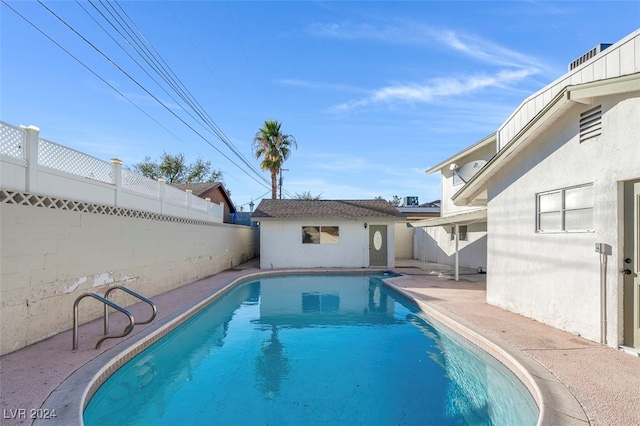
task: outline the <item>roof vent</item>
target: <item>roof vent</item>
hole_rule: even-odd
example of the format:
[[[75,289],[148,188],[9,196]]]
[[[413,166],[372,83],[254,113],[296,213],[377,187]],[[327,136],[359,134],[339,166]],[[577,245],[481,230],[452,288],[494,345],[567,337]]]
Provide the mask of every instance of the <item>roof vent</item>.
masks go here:
[[[570,63],[568,69],[570,71],[588,61],[612,45],[611,43],[601,43],[581,56]]]

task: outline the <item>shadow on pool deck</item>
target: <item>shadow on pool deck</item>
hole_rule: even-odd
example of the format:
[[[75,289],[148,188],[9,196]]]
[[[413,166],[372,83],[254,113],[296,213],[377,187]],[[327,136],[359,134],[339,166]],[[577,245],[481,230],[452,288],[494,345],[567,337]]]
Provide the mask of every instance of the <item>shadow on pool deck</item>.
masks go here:
[[[584,424],[623,425],[640,424],[640,358],[632,356],[489,305],[485,303],[484,275],[467,270],[462,271],[458,283],[451,278],[451,266],[432,264],[425,265],[417,261],[399,260],[395,271],[403,275],[391,280],[393,285],[440,313],[490,340],[517,353],[537,369],[542,366],[563,384],[574,396],[582,413],[566,413],[560,418],[561,424]],[[258,260],[254,259],[248,263],[166,293],[153,297],[158,307],[158,316],[151,325],[137,325],[132,334],[125,339],[106,340],[99,351],[92,348],[102,333],[102,319],[97,320],[79,327],[79,349],[73,353],[71,331],[65,332],[0,358],[0,407],[3,413],[2,425],[31,424],[31,419],[11,418],[16,409],[48,409],[61,409],[42,405],[54,390],[76,370],[102,353],[202,299],[240,277],[260,272]],[[148,305],[138,304],[129,308],[134,315],[143,318],[148,316]],[[113,315],[113,331],[125,322]],[[61,422],[50,421],[51,426]]]

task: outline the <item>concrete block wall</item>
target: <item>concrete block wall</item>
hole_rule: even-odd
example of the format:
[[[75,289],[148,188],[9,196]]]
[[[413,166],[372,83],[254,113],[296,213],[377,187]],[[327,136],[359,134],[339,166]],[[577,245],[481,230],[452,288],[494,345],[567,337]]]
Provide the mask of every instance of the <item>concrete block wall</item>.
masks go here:
[[[24,205],[1,203],[0,208],[0,354],[6,354],[71,328],[73,303],[80,294],[94,292],[102,295],[110,286],[124,285],[148,298],[230,268],[254,257],[254,250],[257,231],[249,227],[216,223],[158,220],[81,212]],[[80,322],[84,323],[102,316],[103,305],[92,299],[80,303]],[[126,306],[136,302],[123,292],[114,292],[114,300]]]

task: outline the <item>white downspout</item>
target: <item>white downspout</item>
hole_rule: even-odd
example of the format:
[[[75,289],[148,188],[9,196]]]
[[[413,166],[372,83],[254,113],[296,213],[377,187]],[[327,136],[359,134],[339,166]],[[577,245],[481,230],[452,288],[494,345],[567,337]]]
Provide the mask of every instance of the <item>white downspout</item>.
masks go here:
[[[459,247],[459,225],[455,223],[455,281],[459,281],[459,251],[458,253]]]
[[[606,313],[606,274],[607,260],[606,245],[602,243],[600,254],[600,308],[601,324],[600,323],[601,330],[601,343],[605,345],[607,344],[606,333],[607,320]]]

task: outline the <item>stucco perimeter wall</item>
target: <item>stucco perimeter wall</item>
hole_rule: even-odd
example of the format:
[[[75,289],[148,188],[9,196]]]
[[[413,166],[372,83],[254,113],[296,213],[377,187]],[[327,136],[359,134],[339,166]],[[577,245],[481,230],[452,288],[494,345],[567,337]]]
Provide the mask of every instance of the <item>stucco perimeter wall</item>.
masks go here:
[[[303,221],[277,221],[261,220],[260,225],[260,269],[283,268],[299,268],[332,267],[358,268],[369,266],[369,229],[364,229],[364,223],[371,225],[387,225],[387,267],[395,267],[395,227],[393,222],[382,222],[363,220],[341,220],[312,219]],[[302,244],[302,226],[339,226],[339,244]]]
[[[410,259],[414,257],[413,248],[413,242],[414,228],[408,227],[406,222],[402,221],[395,224],[395,257],[398,259]]]
[[[0,204],[1,255],[0,274],[0,313],[1,355],[41,340],[72,327],[72,309],[75,299],[83,293],[94,292],[102,295],[109,286],[124,285],[145,296],[150,297],[238,265],[254,256],[254,242],[256,231],[249,227],[214,223],[209,225],[77,212],[39,207],[10,204]],[[102,316],[102,304],[90,297],[80,303],[80,323]],[[126,306],[137,301],[123,292],[112,293],[114,301]]]
[[[415,235],[416,258],[422,260],[426,259],[427,262],[432,262],[451,265],[455,265],[455,241],[451,241],[451,229],[455,225],[448,225],[444,226],[437,226],[425,228],[416,228]],[[480,267],[487,268],[487,226],[486,222],[480,222],[467,225],[467,241],[459,241],[458,251],[459,257],[459,265],[463,267],[478,268]]]
[[[620,321],[622,297],[621,254],[622,181],[640,178],[640,98],[609,97],[602,100],[603,124],[602,136],[579,143],[577,135],[579,114],[594,106],[576,104],[539,136],[491,179],[488,189],[488,253],[487,302],[595,341],[600,341],[600,254],[595,252],[595,243],[606,243],[611,249],[606,269],[607,343],[615,347],[620,340],[622,327]],[[589,183],[593,183],[594,201],[594,232],[558,233],[536,233],[536,193]]]

